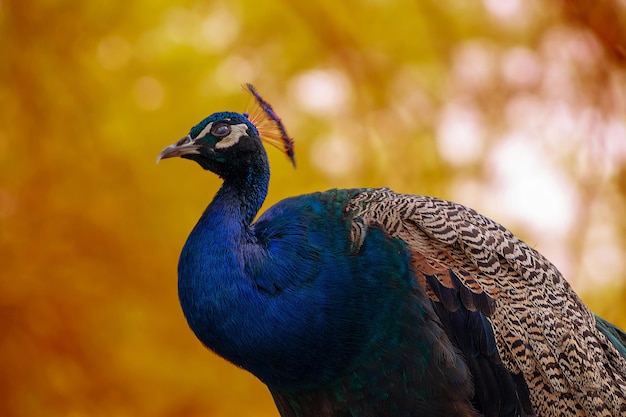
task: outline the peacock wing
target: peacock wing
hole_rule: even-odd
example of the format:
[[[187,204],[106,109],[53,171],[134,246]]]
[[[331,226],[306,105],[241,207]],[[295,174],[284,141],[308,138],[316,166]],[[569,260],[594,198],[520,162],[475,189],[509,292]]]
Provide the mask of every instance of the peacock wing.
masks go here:
[[[365,190],[351,199],[345,213],[352,218],[351,234],[352,250],[358,251],[370,227],[382,228],[389,236],[403,240],[411,253],[411,263],[418,282],[431,299],[453,312],[460,307],[485,314],[493,327],[498,352],[502,361],[511,372],[523,375],[530,392],[531,401],[539,416],[565,415],[580,416],[626,416],[626,361],[601,332],[597,330],[595,317],[579,298],[560,273],[548,260],[501,225],[462,205],[430,197],[401,194],[382,188]]]

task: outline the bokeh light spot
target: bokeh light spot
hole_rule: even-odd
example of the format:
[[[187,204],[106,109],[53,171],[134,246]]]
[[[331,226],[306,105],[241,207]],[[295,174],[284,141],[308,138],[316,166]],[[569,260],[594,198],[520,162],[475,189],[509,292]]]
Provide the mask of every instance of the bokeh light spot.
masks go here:
[[[480,114],[474,106],[466,103],[458,103],[452,102],[443,109],[437,125],[437,145],[440,155],[446,160],[454,165],[462,165],[475,162],[481,155],[483,151],[483,145],[485,132]]]
[[[193,29],[199,24],[199,18],[193,13],[183,7],[178,6],[170,9],[166,14],[163,25],[161,29],[170,42],[179,44],[188,43],[190,39],[193,39],[195,35]]]
[[[483,0],[483,3],[487,11],[492,15],[498,18],[505,19],[512,18],[520,14],[520,10],[522,7],[522,0]]]
[[[134,97],[138,106],[144,110],[150,111],[155,110],[161,107],[163,103],[165,94],[163,86],[156,78],[149,76],[141,76],[135,83],[133,90]]]
[[[456,81],[455,85],[470,90],[480,90],[490,85],[493,81],[496,70],[496,58],[494,49],[490,43],[482,40],[473,40],[462,43],[454,50],[452,72]]]
[[[201,23],[201,38],[204,45],[209,49],[215,51],[220,51],[225,49],[235,41],[239,33],[239,23],[236,17],[230,12],[224,9],[220,9],[207,16]]]
[[[108,70],[116,70],[121,68],[128,64],[132,55],[132,48],[128,41],[121,37],[117,36],[109,36],[98,43],[97,52],[98,61],[102,67]]]
[[[541,77],[542,68],[539,60],[534,52],[526,48],[517,47],[511,49],[504,54],[502,58],[501,70],[504,80],[512,86],[518,88],[530,88],[537,84]]]
[[[342,73],[332,70],[311,70],[294,79],[292,86],[295,97],[303,109],[315,114],[324,115],[334,113],[343,109],[347,104],[349,93],[349,87],[348,82]]]
[[[344,138],[336,136],[327,137],[319,139],[313,143],[311,151],[311,161],[319,170],[332,177],[338,177],[343,176],[355,171],[361,163],[360,152],[352,143]]]
[[[220,88],[233,92],[239,90],[241,85],[252,80],[255,72],[255,67],[250,63],[248,59],[238,55],[234,55],[227,58],[219,64],[214,73],[211,73],[210,78],[211,83],[220,86]]]
[[[553,236],[564,237],[571,228],[576,217],[576,209],[577,205],[576,192],[571,180],[549,160],[540,146],[531,139],[520,133],[512,133],[502,138],[493,150],[488,161],[493,173],[494,185],[493,194],[499,203],[496,209],[501,212],[503,217],[507,215],[521,222],[530,229]]]

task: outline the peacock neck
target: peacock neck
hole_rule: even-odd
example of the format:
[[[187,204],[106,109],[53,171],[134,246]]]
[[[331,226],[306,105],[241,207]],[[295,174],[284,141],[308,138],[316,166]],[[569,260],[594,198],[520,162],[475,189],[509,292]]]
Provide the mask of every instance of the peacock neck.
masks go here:
[[[179,277],[178,287],[181,305],[190,326],[200,340],[207,346],[232,361],[240,364],[242,360],[234,343],[241,334],[251,331],[247,327],[250,320],[245,315],[237,314],[238,310],[239,297],[243,297],[252,303],[254,292],[247,279],[243,260],[248,258],[248,253],[255,250],[255,239],[250,227],[266,196],[269,179],[269,169],[265,158],[258,158],[243,175],[224,175],[224,183],[207,208],[189,236],[181,254],[178,267]],[[255,304],[248,307],[253,308]]]
[[[199,222],[221,219],[225,219],[227,223],[247,229],[260,209],[267,195],[270,173],[266,155],[262,154],[249,165],[247,170],[241,171],[224,176],[224,182]]]

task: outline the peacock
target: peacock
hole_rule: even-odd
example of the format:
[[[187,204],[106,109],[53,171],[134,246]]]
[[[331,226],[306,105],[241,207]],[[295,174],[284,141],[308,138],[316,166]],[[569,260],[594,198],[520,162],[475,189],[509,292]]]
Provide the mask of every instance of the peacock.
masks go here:
[[[553,264],[503,226],[462,205],[432,197],[397,193],[387,188],[336,189],[288,198],[274,205],[255,220],[268,191],[270,170],[263,142],[282,148],[295,166],[294,143],[272,106],[248,83],[255,106],[249,113],[216,112],[195,125],[185,137],[162,150],[157,160],[176,156],[192,160],[224,181],[185,242],[178,265],[178,289],[181,306],[190,328],[204,345],[232,363],[252,373],[269,388],[281,417],[537,416],[626,416],[626,333],[598,317],[587,308]]]

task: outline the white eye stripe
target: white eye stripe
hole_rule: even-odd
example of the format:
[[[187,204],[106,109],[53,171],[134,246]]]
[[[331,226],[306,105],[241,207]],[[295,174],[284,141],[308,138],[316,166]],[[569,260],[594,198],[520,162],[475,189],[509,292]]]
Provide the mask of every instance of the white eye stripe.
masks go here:
[[[214,122],[210,122],[205,127],[200,133],[193,138],[194,140],[202,137],[208,133],[209,133],[212,127],[213,123]]]
[[[239,141],[240,137],[247,135],[247,130],[248,126],[244,123],[231,126],[231,133],[216,144],[215,147],[217,149],[221,149],[230,147],[236,145]]]

